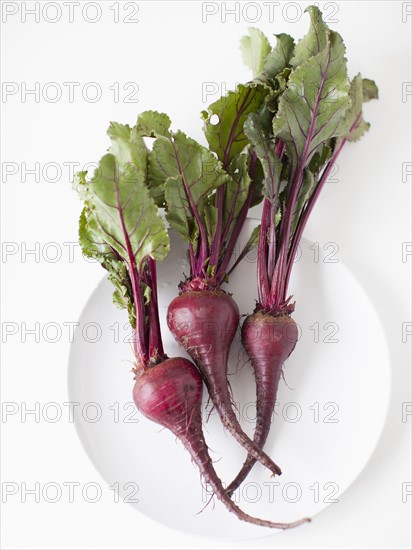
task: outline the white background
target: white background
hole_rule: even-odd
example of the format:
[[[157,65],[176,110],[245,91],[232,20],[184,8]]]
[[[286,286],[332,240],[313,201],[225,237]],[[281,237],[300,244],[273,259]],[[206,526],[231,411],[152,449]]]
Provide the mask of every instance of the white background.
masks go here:
[[[238,52],[238,41],[257,14],[257,2],[241,3],[238,23],[232,14],[223,22],[224,5],[211,2],[209,8],[217,13],[202,21],[202,2],[157,2],[119,3],[119,23],[111,2],[101,2],[101,18],[93,24],[94,8],[82,15],[81,6],[76,8],[71,24],[68,8],[62,5],[61,21],[47,22],[57,17],[53,5],[37,21],[22,12],[34,2],[2,2],[2,80],[16,93],[2,97],[2,171],[2,317],[3,339],[8,338],[2,353],[2,402],[14,402],[18,405],[67,401],[67,361],[70,345],[66,327],[59,342],[50,343],[41,335],[38,344],[33,335],[22,341],[22,325],[75,322],[84,304],[103,274],[98,267],[83,260],[77,247],[72,262],[67,244],[76,242],[80,202],[71,190],[68,163],[77,163],[76,168],[99,159],[107,146],[105,131],[110,120],[133,124],[137,113],[148,108],[167,111],[177,127],[202,140],[199,111],[219,97],[223,84],[230,88],[249,77]],[[403,163],[410,163],[410,120],[412,95],[402,97],[403,83],[411,82],[410,65],[410,3],[372,1],[319,4],[337,22],[329,24],[345,37],[350,73],[375,78],[380,90],[380,101],[367,105],[366,116],[373,128],[360,143],[343,151],[336,180],[325,189],[305,235],[321,245],[334,241],[339,247],[339,256],[366,289],[379,314],[389,342],[393,374],[392,401],[380,443],[365,470],[335,506],[331,506],[309,526],[257,540],[231,544],[189,537],[152,522],[124,503],[113,503],[113,495],[88,459],[67,416],[55,424],[30,416],[22,423],[20,413],[2,418],[2,482],[28,483],[100,482],[103,498],[95,505],[78,498],[71,504],[66,497],[56,504],[35,501],[29,495],[25,504],[18,493],[2,505],[2,547],[6,549],[218,548],[351,549],[410,549],[410,497],[402,500],[402,484],[411,483],[411,415],[402,421],[403,403],[410,403],[410,339],[402,342],[402,325],[411,321],[409,281],[412,256],[402,257],[403,243],[410,242],[410,177],[402,174]],[[286,32],[298,37],[305,33],[309,16],[299,13],[306,3],[273,3],[274,22],[270,21],[268,3],[260,3],[261,19],[253,23],[268,34]],[[81,91],[86,83],[96,82],[102,91],[102,98],[93,104],[84,98]],[[124,83],[138,83],[137,103],[125,103]],[[40,97],[21,94],[25,82],[30,89],[40,82]],[[56,81],[63,96],[52,104],[53,90],[44,86]],[[124,23],[124,17],[134,11],[134,4],[138,5],[137,23]],[[59,261],[52,263],[55,250],[45,245],[55,242],[63,253]],[[66,82],[79,82],[71,103]],[[39,162],[40,175],[24,174],[24,162],[30,170]],[[205,81],[217,90],[215,95],[202,95]],[[24,255],[37,241],[40,253]],[[117,81],[121,93],[116,103],[113,86]],[[4,335],[13,326],[19,329],[15,335]],[[57,163],[61,173],[56,173],[48,163]],[[17,13],[5,16],[4,9]]]

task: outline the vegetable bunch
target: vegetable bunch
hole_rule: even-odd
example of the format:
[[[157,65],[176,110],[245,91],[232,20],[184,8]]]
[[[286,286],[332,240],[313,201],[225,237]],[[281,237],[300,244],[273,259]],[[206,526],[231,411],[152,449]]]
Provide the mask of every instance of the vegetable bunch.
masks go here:
[[[152,111],[142,113],[133,127],[112,122],[108,132],[112,144],[90,180],[84,172],[77,174],[75,185],[85,205],[80,218],[80,242],[85,255],[96,258],[107,271],[115,288],[114,303],[127,310],[134,332],[135,374],[134,399],[142,414],[171,430],[184,444],[203,476],[220,500],[241,519],[262,526],[285,529],[304,523],[307,518],[288,525],[250,517],[230,499],[257,460],[277,476],[282,471],[263,450],[268,434],[283,365],[297,343],[297,327],[291,316],[295,308],[288,287],[293,262],[305,225],[345,143],[358,140],[370,126],[363,118],[363,103],[378,96],[375,83],[358,75],[349,80],[342,37],[327,27],[318,8],[311,6],[308,10],[311,22],[307,35],[296,43],[287,34],[277,34],[274,48],[260,30],[253,29],[240,41],[245,63],[253,70],[253,79],[225,95],[201,113],[208,147],[204,147],[180,131],[173,131],[168,115]],[[257,419],[253,441],[244,433],[234,413],[227,378],[228,354],[241,317],[234,299],[224,288],[232,271],[253,246],[258,246],[256,309],[242,324],[242,341],[256,375]],[[179,294],[168,306],[167,321],[170,331],[192,359],[168,358],[163,347],[158,310],[156,263],[163,260],[170,250],[169,229],[174,230],[186,244],[190,273],[179,283]],[[202,430],[201,401],[203,381],[226,430],[248,451],[244,466],[226,489],[214,470]],[[250,208],[263,200],[262,219],[237,262],[231,264],[232,255]],[[147,138],[152,138],[152,149],[147,148]]]

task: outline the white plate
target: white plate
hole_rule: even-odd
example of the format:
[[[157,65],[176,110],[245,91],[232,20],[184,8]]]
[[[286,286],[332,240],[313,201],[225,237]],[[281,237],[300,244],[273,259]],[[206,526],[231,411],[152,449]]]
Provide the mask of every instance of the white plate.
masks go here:
[[[351,274],[328,249],[326,258],[316,246],[304,240],[301,247],[302,256],[294,267],[290,288],[296,301],[295,319],[301,328],[301,337],[295,350],[284,369],[286,383],[281,382],[271,434],[265,448],[282,468],[284,474],[275,480],[261,465],[256,465],[241,490],[238,502],[248,513],[276,521],[293,521],[305,516],[314,516],[340,497],[366,465],[378,441],[385,419],[389,402],[390,382],[389,356],[384,333],[377,315],[365,292]],[[142,417],[132,406],[132,345],[126,341],[130,331],[124,328],[127,321],[126,313],[112,305],[112,286],[105,278],[93,293],[82,312],[69,359],[69,400],[82,403],[75,421],[80,438],[90,458],[103,477],[140,512],[170,527],[207,537],[242,539],[268,535],[274,531],[240,522],[218,501],[197,514],[209,500],[199,481],[199,476],[187,453],[169,432]],[[183,245],[174,237],[172,252],[167,260],[159,266],[159,299],[165,350],[171,356],[183,354],[168,331],[165,321],[166,306],[176,294],[176,286],[187,269]],[[205,433],[217,471],[224,481],[230,482],[245,458],[245,452],[223,429],[216,413],[205,423]],[[230,368],[230,380],[244,429],[253,435],[254,382],[249,364],[239,368],[245,362],[238,337],[232,349]],[[233,274],[229,288],[243,313],[252,312],[256,295],[255,262],[252,254]],[[240,243],[257,222],[248,220]],[[97,409],[102,417],[93,422]]]

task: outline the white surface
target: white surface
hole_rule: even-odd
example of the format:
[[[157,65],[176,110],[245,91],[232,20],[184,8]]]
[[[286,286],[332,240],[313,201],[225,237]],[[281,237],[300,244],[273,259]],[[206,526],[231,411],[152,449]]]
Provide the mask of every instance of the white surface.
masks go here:
[[[239,493],[239,503],[243,509],[254,516],[285,522],[314,516],[331,504],[338,507],[340,498],[367,463],[381,434],[387,411],[391,386],[389,356],[385,336],[376,312],[361,287],[341,263],[313,262],[312,243],[304,240],[301,246],[302,254],[291,279],[291,284],[298,307],[294,316],[299,327],[299,341],[284,370],[286,383],[280,384],[272,427],[265,449],[283,469],[282,477],[275,479],[262,467],[255,467]],[[118,481],[122,487],[133,480],[139,487],[139,502],[134,504],[136,510],[170,527],[209,538],[236,540],[267,536],[271,531],[240,522],[219,503],[197,515],[209,499],[199,484],[199,475],[181,445],[173,445],[175,436],[137,414],[133,414],[134,423],[113,422],[113,417],[104,414],[100,422],[93,423],[77,418],[76,426],[86,451],[109,486]],[[97,344],[85,341],[79,331],[75,337],[69,363],[69,397],[71,402],[89,403],[96,402],[107,412],[113,402],[130,403],[133,384],[129,366],[124,359],[131,356],[129,343],[121,341],[116,346],[110,333]],[[166,307],[176,295],[176,289],[182,277],[186,248],[178,237],[174,236],[171,255],[159,267],[159,305],[165,349],[171,358],[183,353],[166,327]],[[249,434],[253,433],[255,386],[250,367],[239,368],[245,360],[240,340],[236,338],[230,354],[229,372],[239,374],[230,376],[230,383],[243,427]],[[205,433],[218,474],[228,483],[244,463],[245,453],[233,439],[226,434],[217,415],[213,414],[205,425]],[[89,299],[80,318],[81,327],[97,320],[106,328],[114,323],[124,324],[124,314],[112,304],[112,284],[105,278]],[[232,277],[228,289],[234,296],[242,314],[253,311],[255,300],[254,282],[257,264],[244,259]],[[239,242],[246,242],[257,221],[248,220]],[[326,340],[323,331],[320,339],[315,332],[315,318],[322,325],[329,321]],[[340,291],[350,295],[357,308],[358,316],[354,318],[352,304]],[[209,410],[204,392],[204,421]],[[127,489],[119,491],[122,496],[130,494]],[[373,381],[374,391],[368,392]]]
[[[96,24],[64,19],[57,23],[22,21],[19,13],[2,26],[2,80],[27,84],[28,89],[35,82],[98,82],[104,91],[101,101],[91,104],[76,94],[73,104],[65,97],[56,103],[22,101],[19,93],[2,103],[2,162],[16,162],[20,172],[2,182],[2,241],[15,243],[16,254],[3,260],[2,322],[17,325],[19,333],[9,337],[2,353],[2,402],[15,402],[19,412],[2,420],[2,481],[27,484],[55,482],[99,483],[103,491],[100,501],[92,505],[75,492],[75,503],[69,503],[66,492],[55,505],[29,495],[23,504],[19,493],[3,504],[2,547],[12,549],[210,548],[355,549],[405,549],[410,547],[410,496],[402,502],[402,485],[410,482],[411,415],[402,419],[403,404],[410,402],[410,339],[402,343],[402,324],[411,322],[409,281],[411,256],[402,261],[402,243],[410,241],[410,176],[402,180],[402,163],[410,162],[410,129],[411,95],[402,102],[402,84],[410,81],[410,17],[402,23],[403,2],[339,2],[338,22],[332,25],[345,37],[351,75],[359,70],[379,83],[380,100],[367,106],[367,118],[372,124],[371,132],[359,143],[343,152],[336,181],[326,188],[305,234],[322,247],[332,241],[340,247],[338,256],[364,286],[381,318],[390,346],[393,382],[389,414],[383,435],[369,464],[337,506],[331,506],[308,527],[255,541],[231,543],[192,538],[137,515],[131,506],[116,501],[83,450],[63,403],[68,401],[66,374],[69,349],[68,326],[62,326],[62,339],[50,344],[41,333],[38,344],[31,335],[22,343],[20,323],[36,324],[76,322],[84,303],[102,276],[99,268],[82,260],[77,248],[74,252],[74,262],[70,262],[67,243],[74,243],[80,204],[70,188],[67,162],[83,164],[98,160],[108,143],[104,133],[110,119],[132,123],[138,111],[153,107],[170,113],[175,125],[200,140],[201,132],[198,113],[206,104],[202,103],[202,82],[227,82],[228,86],[249,77],[238,52],[238,39],[251,23],[247,21],[221,23],[218,15],[202,24],[200,2],[140,3],[139,24],[113,23],[112,2],[102,2],[103,18]],[[275,8],[275,23],[269,23],[267,14],[254,24],[268,33],[288,32],[299,37],[306,31],[307,16],[292,24],[283,20],[281,7]],[[30,416],[22,423],[20,412],[25,401],[31,409],[34,402],[61,404],[63,418],[56,424]],[[29,169],[38,161],[42,167],[51,162],[61,164],[62,176],[55,184],[29,175],[24,183],[19,165],[24,161]],[[139,82],[139,104],[114,103],[110,85],[132,81]],[[42,253],[46,243],[57,242],[63,255],[55,264],[33,255],[20,257],[24,242],[30,249],[38,241]]]

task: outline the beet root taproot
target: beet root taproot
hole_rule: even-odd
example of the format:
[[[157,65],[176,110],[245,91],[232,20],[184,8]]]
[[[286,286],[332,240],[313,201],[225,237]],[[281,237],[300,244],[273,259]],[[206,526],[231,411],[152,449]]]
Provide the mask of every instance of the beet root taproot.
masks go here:
[[[242,326],[242,342],[251,362],[256,382],[256,421],[254,439],[255,444],[263,448],[269,434],[276,401],[278,387],[284,363],[295,348],[298,338],[298,328],[294,320],[288,315],[275,316],[258,312],[247,317]],[[255,457],[249,454],[244,464],[235,479],[229,484],[227,491],[230,496],[246,478],[256,461]]]
[[[186,291],[182,293],[171,302],[168,309],[167,320],[169,328],[179,344],[187,351],[197,366],[205,383],[211,399],[225,427],[248,452],[252,456],[266,467],[275,475],[281,475],[281,470],[272,460],[256,443],[252,441],[242,429],[233,409],[227,378],[227,365],[230,348],[238,327],[239,319],[239,311],[235,302],[228,294],[223,291],[201,290],[203,291]]]
[[[241,510],[228,496],[213,466],[203,434],[201,414],[202,394],[202,379],[196,367],[185,358],[170,358],[138,374],[133,391],[133,396],[135,403],[142,414],[151,420],[169,429],[184,445],[199,470],[204,481],[210,486],[214,493],[230,512],[234,513],[239,519],[249,523],[268,528],[285,529],[296,527],[311,520],[306,518],[293,523],[278,523],[253,517]]]

